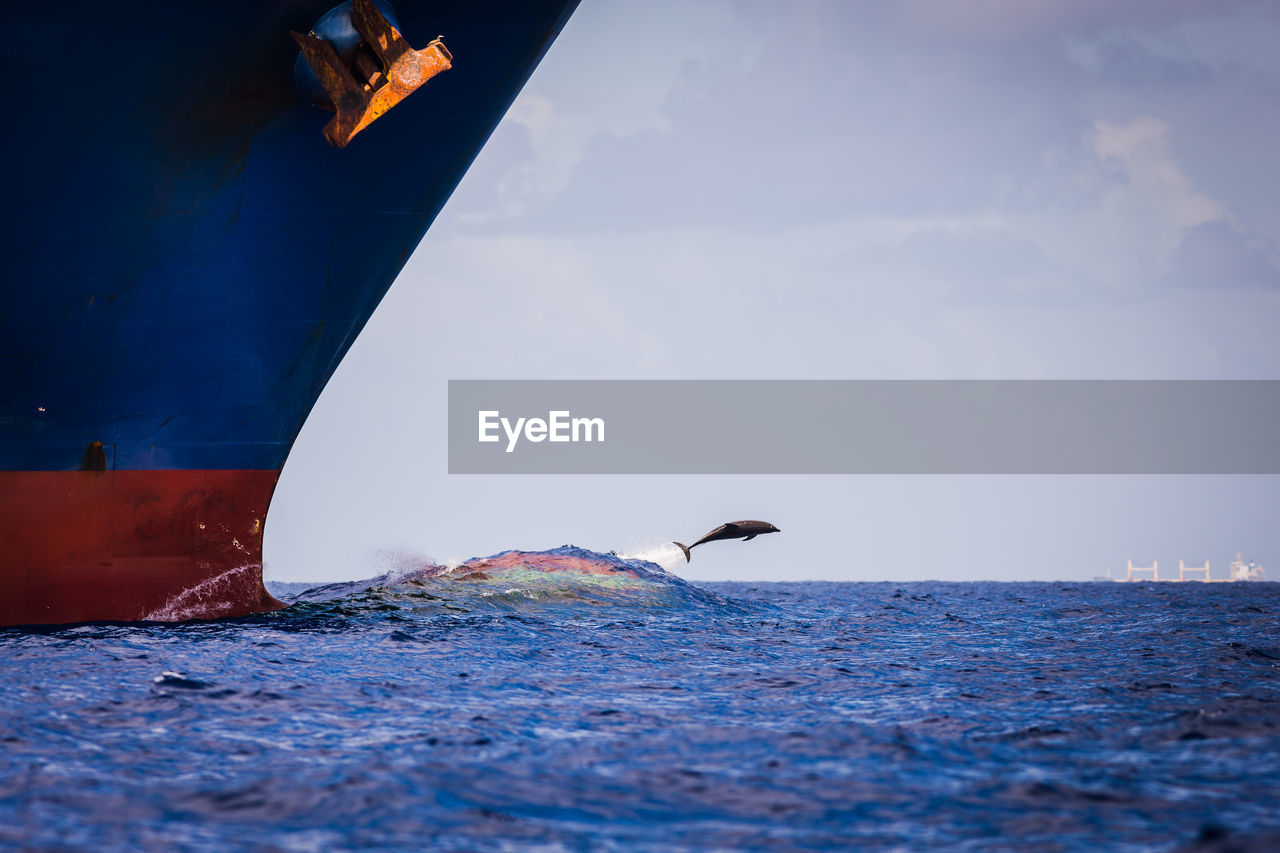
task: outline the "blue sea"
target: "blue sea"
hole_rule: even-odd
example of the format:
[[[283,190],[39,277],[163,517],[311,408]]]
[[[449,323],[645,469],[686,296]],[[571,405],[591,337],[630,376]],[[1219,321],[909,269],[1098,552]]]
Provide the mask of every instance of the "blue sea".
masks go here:
[[[827,850],[1277,850],[1280,842],[1280,584],[858,583],[690,584],[650,563],[566,548],[538,554],[511,553],[484,565],[305,590],[287,588],[293,606],[269,615],[228,621],[0,630],[0,848],[41,850]]]

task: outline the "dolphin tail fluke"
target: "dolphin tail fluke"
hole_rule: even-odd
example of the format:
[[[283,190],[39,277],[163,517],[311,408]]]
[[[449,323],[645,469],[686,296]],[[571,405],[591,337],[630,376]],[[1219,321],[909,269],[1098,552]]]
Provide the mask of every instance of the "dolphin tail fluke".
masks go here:
[[[686,558],[686,562],[691,562],[691,554],[690,547],[678,542],[672,542],[679,548],[680,548]]]

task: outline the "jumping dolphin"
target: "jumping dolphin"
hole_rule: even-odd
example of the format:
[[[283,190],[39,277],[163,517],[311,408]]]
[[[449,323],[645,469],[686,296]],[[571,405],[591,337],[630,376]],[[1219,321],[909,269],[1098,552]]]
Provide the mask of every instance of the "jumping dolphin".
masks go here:
[[[744,520],[723,524],[708,533],[690,546],[686,546],[678,542],[672,543],[678,546],[684,554],[687,562],[691,561],[691,549],[701,544],[714,541],[741,538],[745,541],[749,541],[758,535],[782,531],[770,523],[756,520]]]

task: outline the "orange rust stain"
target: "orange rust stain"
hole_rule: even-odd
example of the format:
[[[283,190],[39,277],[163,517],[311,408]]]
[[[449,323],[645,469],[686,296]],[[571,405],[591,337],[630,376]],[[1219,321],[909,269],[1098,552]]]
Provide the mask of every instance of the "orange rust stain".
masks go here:
[[[373,53],[382,67],[361,81],[342,60],[330,43],[311,33],[291,33],[295,42],[332,101],[336,114],[324,128],[325,138],[335,147],[345,147],[356,135],[439,73],[451,68],[453,57],[438,37],[421,50],[415,50],[375,7],[371,0],[353,0],[352,22],[363,39],[363,45]]]

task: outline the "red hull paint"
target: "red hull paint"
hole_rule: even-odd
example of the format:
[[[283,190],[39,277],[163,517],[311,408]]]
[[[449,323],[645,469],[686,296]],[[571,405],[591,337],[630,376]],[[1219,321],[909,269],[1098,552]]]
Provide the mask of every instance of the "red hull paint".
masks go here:
[[[168,621],[239,616],[283,607],[262,587],[262,527],[279,472],[274,470],[132,470],[128,471],[0,472],[0,625],[43,624],[109,620],[147,620]]]

